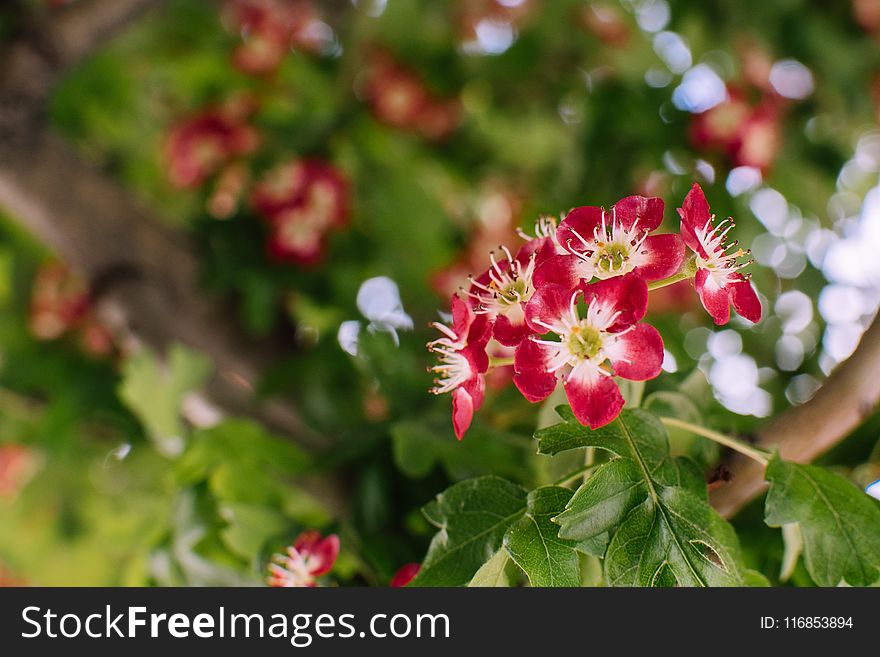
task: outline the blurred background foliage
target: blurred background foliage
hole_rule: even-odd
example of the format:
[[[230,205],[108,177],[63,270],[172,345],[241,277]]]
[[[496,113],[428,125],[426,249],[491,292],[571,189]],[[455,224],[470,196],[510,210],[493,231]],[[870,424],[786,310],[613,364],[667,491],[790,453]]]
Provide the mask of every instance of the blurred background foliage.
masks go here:
[[[233,299],[234,317],[258,341],[281,330],[298,349],[269,373],[260,394],[291,393],[308,423],[335,443],[329,454],[311,455],[249,421],[224,416],[197,393],[212,363],[180,346],[162,360],[92,326],[85,310],[70,311],[63,329],[41,323],[40,272],[55,290],[70,273],[45,274],[50,255],[4,217],[0,233],[0,579],[47,585],[241,584],[261,582],[267,557],[309,526],[340,533],[343,551],[332,577],[342,584],[386,585],[398,566],[421,559],[432,531],[417,510],[452,481],[491,472],[532,486],[554,480],[553,466],[537,460],[531,434],[548,412],[529,405],[500,376],[464,442],[454,441],[447,399],[428,396],[429,328],[466,274],[486,268],[486,251],[502,242],[516,246],[515,227],[529,231],[540,214],[558,215],[577,205],[607,205],[631,192],[664,197],[667,230],[678,230],[675,209],[694,180],[702,184],[716,214],[737,219],[736,236],[758,261],[750,268],[766,309],[763,323],[713,327],[691,292],[660,291],[652,321],[665,337],[668,373],[647,385],[647,402],[744,437],[768,416],[807,400],[835,365],[850,354],[880,301],[880,135],[877,131],[880,11],[873,2],[657,0],[420,2],[373,0],[309,5],[308,35],[256,72],[235,54],[261,36],[223,3],[170,0],[70,74],[53,97],[50,120],[69,140],[175,228],[193,235],[203,255],[204,293]],[[256,182],[278,164],[302,160],[325,163],[344,183],[345,219],[320,239],[318,258],[269,256],[280,226],[248,202]],[[226,150],[196,183],[174,180],[175,159],[198,156],[173,146],[174,131],[217,107],[230,108],[224,130],[243,130],[250,143]],[[825,460],[862,486],[880,477],[877,413]],[[778,583],[784,548],[781,533],[762,524],[759,510],[747,509],[735,520],[751,565]],[[327,507],[303,479],[332,477],[352,502],[345,513]],[[710,446],[673,433],[675,450],[691,454],[710,473],[721,455]],[[789,581],[811,584],[800,566]],[[6,16],[0,38],[17,26]],[[369,295],[361,285],[382,276]]]

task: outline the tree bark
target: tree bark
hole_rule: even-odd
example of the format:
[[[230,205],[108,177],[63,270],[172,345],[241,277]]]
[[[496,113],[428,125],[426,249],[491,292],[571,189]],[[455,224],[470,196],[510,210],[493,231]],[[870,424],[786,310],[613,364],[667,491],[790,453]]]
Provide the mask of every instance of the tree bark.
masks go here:
[[[870,416],[880,402],[880,314],[877,315],[863,336],[855,352],[835,369],[814,396],[804,404],[790,408],[772,420],[757,433],[757,445],[766,448],[778,448],[781,458],[802,463],[810,462],[840,442]],[[728,466],[734,476],[732,482],[713,491],[711,498],[713,504],[724,516],[731,516],[765,490],[763,466],[737,453],[731,460]]]
[[[100,286],[99,311],[117,329],[130,333],[160,352],[176,340],[207,353],[214,361],[216,372],[206,392],[231,412],[254,416],[272,429],[288,435],[309,449],[325,448],[328,442],[304,424],[290,403],[255,401],[254,389],[266,368],[290,348],[276,340],[256,342],[244,335],[230,319],[230,307],[207,294],[200,284],[199,256],[187,237],[168,228],[166,224],[139,204],[111,178],[86,162],[46,126],[45,108],[52,87],[64,71],[81,60],[131,20],[159,2],[155,0],[81,0],[56,11],[44,26],[30,26],[10,40],[0,56],[5,63],[0,76],[0,206],[80,273],[93,287]]]

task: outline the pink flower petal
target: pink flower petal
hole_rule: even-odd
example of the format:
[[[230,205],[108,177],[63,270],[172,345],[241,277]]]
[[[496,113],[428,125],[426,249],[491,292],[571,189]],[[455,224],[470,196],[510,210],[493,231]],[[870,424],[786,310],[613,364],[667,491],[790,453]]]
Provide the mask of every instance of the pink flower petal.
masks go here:
[[[592,268],[590,264],[573,255],[554,255],[548,259],[540,266],[536,270],[533,281],[536,288],[541,288],[547,285],[557,285],[573,291],[579,286],[582,280],[590,281],[593,277]]]
[[[316,530],[306,530],[298,536],[293,545],[294,549],[301,554],[307,554],[311,553],[322,539],[321,533]]]
[[[315,545],[311,552],[314,565],[311,569],[310,574],[314,577],[319,577],[324,575],[331,570],[338,556],[340,548],[340,542],[337,535],[331,534]]]
[[[615,419],[619,414],[624,404],[624,400],[616,383],[613,378],[594,371],[584,370],[579,376],[575,376],[566,381],[564,386],[568,400],[574,414],[580,423],[593,429],[606,425]]]
[[[718,326],[728,323],[730,316],[730,307],[729,290],[718,285],[706,269],[699,269],[695,277],[695,287],[704,307]]]
[[[454,432],[458,440],[462,440],[473,419],[474,409],[473,399],[464,387],[458,387],[452,393],[452,416]]]
[[[661,198],[637,196],[633,195],[620,200],[613,206],[614,219],[629,231],[638,218],[638,230],[647,232],[654,231],[663,221],[664,202]]]
[[[399,588],[407,586],[415,577],[418,573],[420,569],[420,563],[409,563],[404,565],[395,573],[390,582],[389,586],[393,588]]]
[[[614,374],[623,378],[636,381],[642,381],[654,378],[660,374],[663,357],[663,343],[660,334],[653,326],[646,324],[638,324],[632,329],[617,336],[610,337],[603,347],[611,362]]]
[[[614,323],[606,329],[610,332],[618,332],[642,319],[647,311],[648,293],[647,284],[639,274],[635,271],[623,276],[615,277],[584,285],[583,288],[585,301],[589,304],[599,304],[603,309],[603,315],[608,316],[619,313]]]
[[[494,322],[493,331],[493,337],[504,346],[514,347],[534,333],[525,322],[524,317],[518,322],[513,321],[506,315],[499,315]]]
[[[762,309],[760,301],[751,283],[737,274],[738,279],[727,284],[730,290],[730,298],[737,313],[748,320],[755,323],[760,321],[762,314]]]
[[[590,242],[593,238],[595,228],[602,225],[602,207],[584,206],[572,209],[559,226],[556,233],[557,240],[564,247],[574,251],[582,252],[586,249],[580,237]]]
[[[561,326],[560,317],[569,317],[570,311],[572,294],[567,287],[547,284],[537,289],[525,307],[525,321],[535,333],[542,334],[548,332],[548,326]],[[563,332],[561,328],[558,332]]]
[[[637,269],[638,273],[647,281],[658,280],[669,277],[678,272],[684,259],[685,246],[680,236],[676,234],[660,234],[647,237],[642,246],[642,251],[645,252],[644,259]]]
[[[708,203],[702,190],[695,182],[690,191],[685,198],[682,205],[678,210],[681,220],[681,234],[685,244],[703,258],[709,257],[696,235],[696,230],[702,231],[710,221],[711,214]]]
[[[472,377],[461,386],[471,397],[471,404],[475,413],[482,405],[485,395],[485,377],[481,375],[477,375]]]
[[[536,267],[541,265],[541,264],[556,253],[556,247],[551,238],[547,237],[541,238],[534,238],[523,244],[517,253],[515,258],[524,269],[533,253],[535,255],[535,261]]]
[[[517,348],[515,353],[514,374],[513,380],[516,386],[526,399],[533,403],[545,400],[555,389],[557,382],[556,375],[546,372],[546,355],[545,348],[530,340],[525,340]]]
[[[468,334],[470,327],[474,320],[475,315],[469,305],[457,295],[452,295],[451,306],[453,321],[452,329],[460,339],[464,339]]]

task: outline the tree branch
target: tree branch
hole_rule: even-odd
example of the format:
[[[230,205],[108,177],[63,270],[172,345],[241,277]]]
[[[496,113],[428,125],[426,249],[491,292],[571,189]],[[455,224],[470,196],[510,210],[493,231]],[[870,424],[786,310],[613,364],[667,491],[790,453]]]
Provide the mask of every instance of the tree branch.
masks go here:
[[[808,402],[791,408],[779,415],[757,433],[757,445],[766,448],[778,447],[781,457],[792,461],[805,463],[813,460],[840,442],[862,423],[874,411],[880,400],[880,313],[862,337],[856,351],[835,369],[824,384]],[[734,478],[730,485],[718,488],[712,495],[712,503],[724,516],[731,516],[752,499],[761,494],[766,487],[762,466],[737,454],[728,464]]]
[[[0,206],[75,268],[92,286],[101,286],[99,311],[116,329],[130,333],[160,351],[176,340],[206,352],[214,361],[216,373],[206,392],[230,412],[255,416],[272,430],[283,432],[310,449],[326,448],[326,441],[303,423],[290,403],[255,403],[253,390],[262,372],[289,348],[278,341],[252,342],[229,321],[230,309],[205,293],[200,284],[199,257],[187,238],[171,230],[131,198],[114,180],[82,160],[63,140],[45,128],[45,106],[53,84],[68,66],[75,64],[148,7],[159,4],[158,0],[81,0],[53,13],[44,30],[27,29],[7,44],[0,56],[5,65],[0,73]]]
[[[63,68],[69,68],[99,47],[122,28],[146,11],[161,4],[163,0],[78,0],[73,3],[56,10],[51,20],[49,37],[57,53],[59,65]]]

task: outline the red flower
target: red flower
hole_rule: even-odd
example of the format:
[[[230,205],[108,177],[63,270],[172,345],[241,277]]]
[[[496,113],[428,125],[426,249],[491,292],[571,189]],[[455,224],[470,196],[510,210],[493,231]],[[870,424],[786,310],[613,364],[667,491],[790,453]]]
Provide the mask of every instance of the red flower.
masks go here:
[[[316,587],[318,578],[328,573],[332,568],[338,556],[340,545],[338,536],[334,534],[324,537],[316,530],[309,530],[301,533],[293,545],[286,548],[286,555],[278,554],[273,555],[269,568],[268,585],[274,587]]]
[[[547,283],[562,285],[574,291],[582,281],[588,282],[593,278],[606,279],[636,271],[644,280],[652,281],[668,277],[678,271],[683,260],[684,248],[679,236],[674,234],[648,235],[662,223],[664,205],[661,198],[630,196],[618,201],[608,212],[604,208],[589,206],[576,208],[567,215],[556,232],[556,239],[569,253],[552,257],[535,273],[535,284],[540,287]]]
[[[52,340],[57,339],[77,326],[86,316],[90,309],[89,291],[84,281],[73,273],[63,264],[58,261],[41,266],[33,283],[29,314],[30,333],[38,340]]]
[[[760,322],[762,311],[760,302],[749,280],[737,271],[749,263],[740,263],[737,259],[749,253],[741,248],[732,252],[728,252],[737,246],[737,242],[725,246],[726,235],[735,224],[729,217],[717,226],[713,226],[714,215],[710,214],[709,205],[699,185],[695,183],[678,211],[681,217],[681,234],[688,247],[695,252],[697,270],[694,283],[702,303],[717,325],[725,324],[730,320],[730,303],[740,315],[753,322]]]
[[[348,184],[335,167],[317,160],[300,160],[279,166],[270,171],[255,187],[251,200],[254,207],[266,220],[270,227],[270,237],[267,247],[270,257],[279,262],[289,262],[306,266],[317,263],[322,258],[328,232],[346,225],[348,217]]]
[[[380,51],[373,54],[373,60],[367,75],[363,95],[373,114],[381,123],[397,129],[416,132],[429,139],[439,141],[449,136],[456,128],[460,119],[460,107],[457,99],[442,99],[432,93],[415,73],[400,64],[388,53]]]
[[[437,374],[432,394],[452,393],[453,402],[452,417],[456,437],[461,440],[471,423],[474,413],[482,404],[485,391],[484,374],[490,365],[485,349],[491,333],[491,324],[485,314],[475,314],[471,307],[457,296],[452,296],[453,323],[452,328],[435,321],[434,325],[444,336],[428,343],[428,350],[437,354],[440,362],[430,370]]]
[[[233,65],[242,72],[255,75],[272,73],[276,71],[292,47],[309,52],[320,52],[325,48],[330,34],[310,0],[227,0],[224,9],[224,17],[231,32],[242,35],[243,43],[233,51]]]
[[[531,298],[535,290],[533,277],[537,267],[555,254],[555,246],[553,240],[548,237],[539,237],[530,240],[522,246],[514,258],[511,253],[505,246],[500,247],[506,258],[497,261],[494,252],[490,252],[491,266],[476,279],[471,279],[471,284],[468,294],[475,312],[488,315],[493,322],[493,337],[505,346],[516,346],[532,332],[525,322],[524,306]]]
[[[413,580],[420,570],[420,563],[409,563],[404,565],[395,573],[390,582],[389,586],[393,588],[400,588],[405,587]]]
[[[654,378],[660,373],[663,356],[663,342],[657,330],[650,325],[638,323],[647,310],[647,283],[636,273],[632,273],[585,285],[573,293],[566,287],[548,284],[538,290],[526,307],[526,320],[536,332],[553,338],[533,338],[522,342],[516,351],[514,382],[525,397],[533,402],[543,401],[555,388],[561,378],[571,407],[579,422],[593,429],[606,425],[616,418],[625,403],[613,376],[639,381]],[[578,297],[583,297],[586,307],[584,318],[579,311]]]
[[[253,105],[248,102],[242,103],[237,100],[222,107],[208,108],[181,122],[170,131],[165,144],[165,156],[170,181],[180,188],[194,188],[200,186],[207,178],[217,172],[234,157],[251,152],[257,145],[257,135],[254,129],[244,122],[253,109]]]
[[[728,96],[726,100],[704,112],[694,115],[690,129],[690,139],[697,148],[722,151],[734,166],[751,166],[766,172],[772,164],[781,146],[782,137],[780,128],[781,108],[779,99],[768,95],[754,107],[748,103],[743,92],[736,87],[728,87]]]

